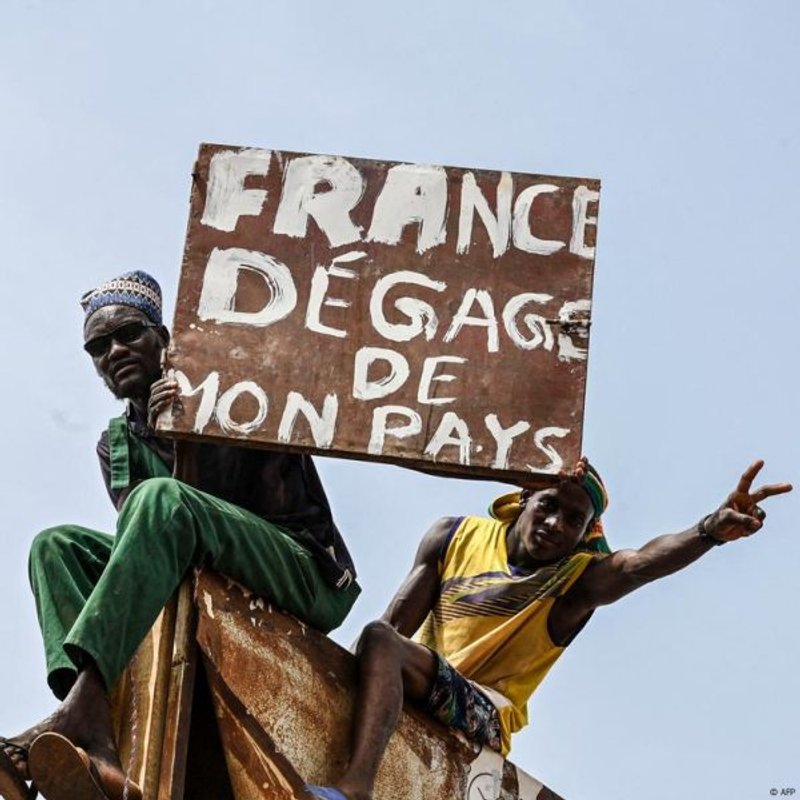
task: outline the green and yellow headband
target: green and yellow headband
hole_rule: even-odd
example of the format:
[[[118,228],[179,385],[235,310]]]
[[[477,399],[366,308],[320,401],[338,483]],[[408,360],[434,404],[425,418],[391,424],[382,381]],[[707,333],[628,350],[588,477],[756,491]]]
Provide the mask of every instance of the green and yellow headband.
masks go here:
[[[582,486],[589,496],[595,512],[594,517],[577,549],[596,553],[609,554],[611,550],[605,537],[602,523],[600,518],[607,508],[609,503],[609,498],[603,482],[598,473],[591,465],[587,465],[587,470],[581,481]],[[502,522],[513,523],[518,517],[521,512],[521,489],[501,496],[493,501],[489,508],[489,512],[492,517]]]

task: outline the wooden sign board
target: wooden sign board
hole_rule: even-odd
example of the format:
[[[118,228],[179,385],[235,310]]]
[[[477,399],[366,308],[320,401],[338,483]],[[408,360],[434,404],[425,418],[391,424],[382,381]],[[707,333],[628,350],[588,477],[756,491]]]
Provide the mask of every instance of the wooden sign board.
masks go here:
[[[189,223],[168,363],[181,387],[183,411],[161,415],[159,431],[178,437],[233,440],[255,446],[308,450],[331,455],[399,463],[426,470],[518,481],[542,478],[574,463],[580,455],[599,191],[599,181],[368,160],[202,144],[194,175]]]

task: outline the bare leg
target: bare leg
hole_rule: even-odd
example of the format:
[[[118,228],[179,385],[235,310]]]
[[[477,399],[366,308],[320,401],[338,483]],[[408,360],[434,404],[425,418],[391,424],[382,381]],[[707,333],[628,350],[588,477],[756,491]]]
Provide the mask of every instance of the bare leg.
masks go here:
[[[12,741],[28,749],[37,736],[47,732],[58,733],[66,737],[75,745],[86,750],[110,796],[121,796],[125,781],[125,777],[114,740],[110,703],[104,682],[94,663],[89,660],[79,674],[75,683],[65,699],[52,715],[13,739]],[[27,764],[15,758],[16,766],[24,778],[29,779]]]
[[[402,636],[386,623],[378,621],[367,625],[360,639],[358,648],[360,681],[356,705],[353,750],[349,765],[336,787],[351,800],[371,800],[374,783],[382,756],[399,719],[404,699],[423,700],[429,695],[436,674],[437,662],[430,650]]]

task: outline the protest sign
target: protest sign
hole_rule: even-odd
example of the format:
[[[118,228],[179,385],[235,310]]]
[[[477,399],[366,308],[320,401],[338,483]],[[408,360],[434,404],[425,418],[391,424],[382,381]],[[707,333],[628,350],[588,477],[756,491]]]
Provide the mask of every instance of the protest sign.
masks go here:
[[[202,144],[194,175],[189,222],[168,365],[180,384],[182,410],[161,415],[159,430],[169,435],[209,440],[230,439],[248,445],[308,450],[331,455],[393,462],[427,470],[517,481],[551,475],[580,456],[599,189],[598,181],[379,161]]]

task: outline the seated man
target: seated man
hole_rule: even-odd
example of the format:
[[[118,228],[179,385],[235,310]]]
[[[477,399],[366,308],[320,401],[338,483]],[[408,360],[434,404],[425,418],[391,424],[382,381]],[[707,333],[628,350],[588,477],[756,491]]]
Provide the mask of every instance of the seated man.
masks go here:
[[[369,800],[380,761],[398,721],[404,698],[416,702],[445,724],[463,732],[470,740],[507,755],[513,733],[527,724],[527,701],[560,655],[599,606],[610,604],[647,583],[678,571],[719,545],[753,534],[762,527],[765,514],[758,504],[768,497],[792,490],[788,483],[751,490],[752,482],[764,462],[756,462],[744,473],[735,490],[721,507],[682,533],[657,537],[637,550],[609,551],[599,520],[607,505],[607,495],[597,472],[582,460],[573,474],[547,489],[517,492],[498,498],[491,507],[492,518],[466,517],[440,519],[423,538],[412,569],[381,620],[366,626],[358,646],[360,683],[355,719],[353,752],[347,768],[335,787],[308,786],[311,795],[328,800]],[[407,638],[419,629],[416,642]]]
[[[143,272],[130,272],[84,295],[84,346],[101,378],[116,397],[128,400],[126,413],[112,421],[97,446],[106,487],[119,513],[115,537],[73,525],[55,527],[37,535],[30,552],[30,578],[44,641],[49,685],[62,703],[53,715],[18,736],[0,742],[0,793],[8,800],[23,800],[30,771],[47,800],[76,796],[121,798],[126,780],[113,739],[107,690],[115,683],[170,596],[193,565],[206,564],[240,582],[325,633],[340,625],[359,593],[352,562],[334,521],[313,461],[306,455],[206,444],[193,446],[190,465],[192,486],[171,478],[175,457],[173,442],[156,437],[148,423],[178,395],[175,383],[161,378],[161,355],[170,337],[161,320],[161,291],[155,280]],[[50,774],[58,751],[71,761],[74,775]],[[141,794],[129,781],[127,796],[134,800]]]

